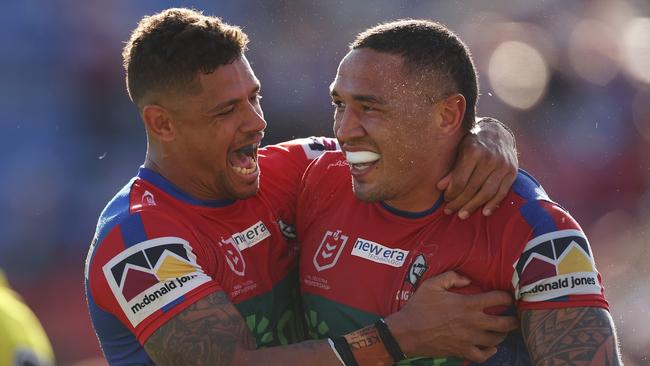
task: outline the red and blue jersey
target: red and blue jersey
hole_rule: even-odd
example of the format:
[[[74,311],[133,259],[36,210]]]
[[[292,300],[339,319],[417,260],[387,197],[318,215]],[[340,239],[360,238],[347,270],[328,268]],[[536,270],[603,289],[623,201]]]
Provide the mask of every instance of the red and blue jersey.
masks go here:
[[[261,171],[260,189],[256,195],[246,200],[198,200],[188,195],[156,172],[142,167],[137,174],[109,203],[100,216],[95,236],[86,261],[86,292],[91,318],[105,355],[111,365],[153,364],[142,346],[150,335],[170,319],[201,298],[216,291],[224,291],[240,312],[254,335],[258,346],[286,344],[303,338],[302,318],[298,312],[297,255],[295,243],[288,240],[295,236],[293,228],[298,187],[302,174],[311,160],[327,149],[337,148],[335,140],[310,137],[260,149],[258,159]]]
[[[442,212],[442,196],[430,210],[419,213],[402,212],[382,203],[365,203],[355,198],[352,189],[349,167],[341,152],[328,152],[312,163],[303,178],[297,212],[297,232],[301,250],[300,265],[300,278],[304,309],[310,336],[316,338],[342,335],[367,325],[401,309],[423,280],[452,269],[472,279],[472,284],[458,291],[468,293],[501,290],[510,292],[516,299],[516,309],[553,309],[569,307],[607,307],[600,276],[596,270],[591,249],[586,237],[578,224],[563,208],[551,201],[540,185],[527,173],[520,171],[514,184],[498,210],[488,218],[477,212],[465,220]],[[514,333],[499,346],[499,352],[485,364],[491,365],[512,364],[530,364],[529,357],[520,334]],[[459,365],[469,363],[461,359],[411,359],[403,364],[442,365]],[[501,309],[502,314],[515,309]]]

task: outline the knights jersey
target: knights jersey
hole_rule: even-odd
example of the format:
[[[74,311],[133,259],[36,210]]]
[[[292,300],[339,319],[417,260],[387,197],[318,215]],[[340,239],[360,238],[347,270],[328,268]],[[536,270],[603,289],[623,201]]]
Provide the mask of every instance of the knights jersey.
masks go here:
[[[216,291],[224,291],[241,314],[256,340],[258,347],[292,343],[303,338],[302,318],[298,305],[297,259],[294,227],[295,206],[299,182],[309,162],[327,149],[336,149],[336,140],[321,138],[308,138],[259,149],[260,189],[256,195],[246,200],[199,200],[190,196],[154,171],[141,167],[138,173],[109,203],[100,216],[95,236],[87,257],[85,274],[86,292],[91,318],[107,360],[113,365],[153,364],[142,346],[155,331],[194,302]]]
[[[368,325],[399,310],[424,280],[452,269],[471,279],[473,284],[458,291],[468,293],[475,293],[493,290],[509,291],[515,297],[517,309],[552,309],[570,307],[607,307],[600,276],[596,270],[591,249],[579,225],[563,208],[551,201],[540,185],[527,173],[520,171],[510,191],[498,210],[487,218],[478,212],[464,220],[442,213],[442,196],[429,211],[418,213],[402,212],[383,203],[364,203],[354,197],[349,166],[340,152],[328,152],[312,163],[303,179],[299,196],[296,227],[301,250],[300,265],[300,282],[304,309],[310,337],[319,338],[342,335]],[[524,365],[531,363],[520,333],[513,333],[499,346],[498,353],[485,363],[491,365],[513,364]],[[399,364],[425,365],[461,365],[470,363],[458,358],[406,360]],[[514,309],[497,309],[497,313],[513,313]]]

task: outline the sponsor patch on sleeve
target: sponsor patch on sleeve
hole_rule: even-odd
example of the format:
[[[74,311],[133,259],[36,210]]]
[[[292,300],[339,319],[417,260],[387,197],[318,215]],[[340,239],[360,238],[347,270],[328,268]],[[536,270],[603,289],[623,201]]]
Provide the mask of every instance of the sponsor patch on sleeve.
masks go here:
[[[145,241],[128,248],[116,256],[103,266],[103,271],[109,285],[122,310],[134,327],[156,311],[177,300],[190,291],[211,280],[197,263],[195,256],[186,240],[176,237],[163,237]]]
[[[326,151],[330,151],[339,150],[338,143],[336,139],[323,137],[311,137],[307,138],[294,140],[301,145],[306,155],[309,160],[313,160],[317,158],[321,155]]]
[[[535,238],[527,243],[519,259],[514,265],[514,270],[512,282],[517,299],[529,302],[537,302],[550,300],[570,295],[601,294],[601,287],[590,247],[588,241],[583,232],[576,230],[562,230],[545,234]]]

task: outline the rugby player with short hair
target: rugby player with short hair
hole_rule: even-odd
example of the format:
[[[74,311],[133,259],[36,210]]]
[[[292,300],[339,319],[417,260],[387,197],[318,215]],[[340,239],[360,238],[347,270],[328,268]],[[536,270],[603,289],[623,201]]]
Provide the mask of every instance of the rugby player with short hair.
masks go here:
[[[540,185],[528,174],[521,170],[500,209],[488,217],[475,213],[465,220],[442,214],[444,191],[429,189],[452,168],[461,142],[473,127],[478,87],[476,72],[468,49],[456,35],[438,23],[425,20],[402,20],[379,25],[360,33],[341,62],[330,90],[334,106],[334,130],[342,151],[328,152],[313,162],[304,176],[297,210],[297,231],[301,249],[301,289],[311,337],[336,337],[372,323],[381,326],[380,318],[420,305],[412,302],[422,290],[430,290],[426,279],[452,269],[473,282],[463,292],[508,291],[516,298],[516,307],[521,323],[521,332],[512,332],[503,343],[484,335],[476,335],[473,344],[445,343],[448,357],[475,344],[499,350],[484,363],[488,365],[618,365],[620,361],[614,326],[589,244],[579,224],[560,206],[551,200]],[[394,362],[423,354],[426,350],[412,345],[414,338],[390,342]],[[416,365],[469,365],[470,359],[448,358],[410,360]],[[452,326],[466,321],[462,311],[446,313]],[[369,349],[369,340],[361,339],[351,346],[356,350]],[[515,309],[495,308],[491,312],[506,313]],[[344,358],[345,365],[355,364],[353,358]]]
[[[327,149],[337,149],[336,141],[325,138],[300,139],[260,149],[266,123],[260,104],[260,84],[244,55],[248,37],[237,27],[189,9],[169,9],[141,20],[123,52],[129,95],[139,109],[147,134],[146,160],[136,175],[108,204],[101,214],[85,265],[86,292],[92,321],[107,360],[114,365],[149,364],[238,364],[293,364],[330,365],[339,363],[333,341],[312,341],[286,346],[304,338],[298,290],[297,253],[292,237],[298,187],[302,175],[310,161]],[[468,137],[459,173],[451,180],[460,193],[459,207],[467,208],[466,203],[480,205],[495,196],[501,183],[509,186],[515,148],[500,153],[482,145],[497,145],[512,138],[497,124],[487,123],[487,134]],[[514,317],[484,315],[482,307],[511,303],[510,297],[501,291],[459,298],[442,290],[463,282],[447,274],[431,283],[441,290],[424,293],[414,301],[426,309],[438,306],[449,311],[468,301],[482,305],[465,311],[465,315],[474,319],[462,329],[498,331],[501,336],[515,327]],[[471,341],[470,334],[456,334],[445,329],[446,318],[416,308],[404,310],[397,322],[387,318],[399,339],[415,336],[413,344],[428,349],[425,355],[435,355],[436,343],[421,335],[443,335],[452,341]],[[465,181],[480,185],[487,180],[494,188],[479,191],[479,202],[470,200],[477,192],[463,192]],[[355,354],[362,363],[390,362],[390,356],[378,340],[381,356],[365,360],[363,354]],[[489,352],[476,348],[462,356],[480,358]],[[350,334],[351,338],[374,330],[373,326]],[[254,349],[277,344],[284,347]],[[499,163],[483,164],[485,159]]]

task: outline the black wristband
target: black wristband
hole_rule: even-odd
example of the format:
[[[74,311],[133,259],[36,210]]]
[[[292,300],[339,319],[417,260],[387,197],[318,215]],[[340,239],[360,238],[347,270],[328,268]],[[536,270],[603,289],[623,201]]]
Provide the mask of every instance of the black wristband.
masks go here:
[[[387,351],[390,355],[395,363],[407,358],[407,357],[401,349],[398,343],[393,336],[385,322],[383,318],[381,318],[373,324],[377,330],[382,341]]]
[[[345,366],[359,366],[355,358],[351,348],[347,341],[344,337],[338,337],[334,338],[330,338],[335,349]]]

